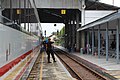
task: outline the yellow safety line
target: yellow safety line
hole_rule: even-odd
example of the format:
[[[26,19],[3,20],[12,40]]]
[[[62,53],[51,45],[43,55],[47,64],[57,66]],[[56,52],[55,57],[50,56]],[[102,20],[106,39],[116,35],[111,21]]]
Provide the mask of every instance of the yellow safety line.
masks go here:
[[[120,78],[119,74],[118,76],[114,76],[115,78],[120,79]]]
[[[42,74],[43,64],[44,52],[42,54],[42,58],[40,71],[40,80],[42,80]]]
[[[11,73],[4,78],[4,80],[11,80],[17,75],[15,74],[19,74],[18,73],[24,66],[27,62],[26,61],[28,58],[30,61],[30,57],[29,59],[30,55],[27,59],[20,63],[20,65],[15,68]]]

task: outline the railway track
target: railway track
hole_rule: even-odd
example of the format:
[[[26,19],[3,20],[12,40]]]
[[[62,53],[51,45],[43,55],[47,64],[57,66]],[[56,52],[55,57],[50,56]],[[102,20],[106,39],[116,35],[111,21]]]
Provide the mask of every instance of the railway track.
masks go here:
[[[59,50],[55,52],[57,53],[56,54],[60,59],[67,67],[68,70],[69,68],[68,72],[69,70],[71,74],[71,70],[73,75],[74,73],[74,77],[79,80],[112,80],[106,77],[94,70],[85,65],[82,61],[81,63],[80,60],[78,60],[75,56],[71,56],[69,53],[69,55],[66,53]]]
[[[40,69],[41,65],[40,67],[41,63],[42,62],[40,62],[42,58],[42,54],[39,54],[30,72],[27,78],[27,80],[39,80],[40,78]]]

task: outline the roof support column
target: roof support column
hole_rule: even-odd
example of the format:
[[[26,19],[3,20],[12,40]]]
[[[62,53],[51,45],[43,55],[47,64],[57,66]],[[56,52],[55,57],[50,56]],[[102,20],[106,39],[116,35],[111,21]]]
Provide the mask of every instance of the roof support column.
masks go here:
[[[66,22],[65,25],[65,45],[64,45],[66,49],[68,45],[68,22]]]
[[[71,18],[70,23],[70,27],[69,25],[70,31],[70,46],[72,49],[72,25],[73,23]]]
[[[117,59],[116,57],[117,61],[117,65],[119,62],[119,19],[117,19],[117,23],[116,30],[116,51]]]
[[[80,46],[80,44],[79,40],[80,42],[79,37],[79,31],[77,31],[76,34],[76,51],[79,51],[80,47],[79,44]],[[76,30],[79,29],[79,14],[80,13],[76,12]]]
[[[26,0],[24,0],[24,28],[26,31]]]
[[[108,61],[108,29],[109,23],[107,21],[106,32],[106,61]]]
[[[100,26],[99,24],[98,31],[98,58],[100,58]]]
[[[92,55],[94,55],[94,27],[92,27]]]
[[[10,20],[14,21],[13,20],[13,13],[12,2],[13,4],[12,0],[10,0]]]
[[[82,0],[82,12],[81,10],[82,14],[82,26],[85,25],[85,0]]]
[[[19,15],[18,23],[21,27],[21,12],[20,12],[18,15]],[[21,11],[21,5],[21,0],[19,0],[19,10]]]
[[[75,44],[76,38],[75,31],[76,33],[75,28],[76,28],[75,23],[74,15],[73,14],[73,18],[72,21],[73,19],[72,30],[72,51],[75,51]]]
[[[0,15],[2,15],[2,10],[0,8]],[[3,20],[4,19],[0,18],[0,22],[3,22]]]
[[[85,31],[81,31],[81,48],[85,48]]]
[[[89,29],[87,32],[87,54],[89,54],[89,50],[90,46],[89,43],[90,45],[89,40]]]
[[[28,12],[27,16],[28,26],[28,30],[27,30],[29,33],[30,29],[30,1],[28,0],[27,7],[28,7],[28,11],[27,14]]]
[[[67,31],[68,43],[68,47],[70,47],[70,19],[69,19],[68,23],[68,27],[67,30],[69,31]]]
[[[71,19],[69,19],[69,23],[68,30],[68,46],[69,52],[71,52],[72,42],[72,23]]]
[[[0,15],[2,15],[2,9],[3,11],[2,6],[2,0],[0,0]],[[3,22],[3,20],[4,19],[0,18],[0,22]]]

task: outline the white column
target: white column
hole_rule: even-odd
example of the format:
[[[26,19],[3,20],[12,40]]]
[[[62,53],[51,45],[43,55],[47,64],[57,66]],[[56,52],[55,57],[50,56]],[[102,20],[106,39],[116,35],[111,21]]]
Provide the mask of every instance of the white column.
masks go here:
[[[2,9],[0,7],[0,22],[4,22],[3,21],[1,17],[2,13]]]
[[[86,8],[85,4],[85,0],[82,0],[82,7],[81,11],[82,15],[81,14],[82,20],[82,26],[85,25],[85,6]]]
[[[1,0],[0,1],[0,15],[2,15],[2,7]],[[1,19],[0,17],[0,21],[1,23]]]

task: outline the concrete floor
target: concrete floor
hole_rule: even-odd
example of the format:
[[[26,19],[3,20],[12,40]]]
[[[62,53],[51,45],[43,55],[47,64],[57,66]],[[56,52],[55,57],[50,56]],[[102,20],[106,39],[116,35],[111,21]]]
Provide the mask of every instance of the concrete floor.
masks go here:
[[[77,80],[72,77],[71,76],[68,71],[67,71],[63,65],[59,60],[57,57],[55,57],[57,62],[52,62],[52,59],[51,62],[53,63],[47,63],[47,60],[44,61],[43,66],[43,74],[42,79],[45,80]],[[47,58],[46,56],[45,58]]]

